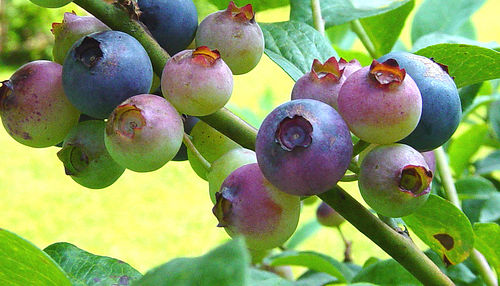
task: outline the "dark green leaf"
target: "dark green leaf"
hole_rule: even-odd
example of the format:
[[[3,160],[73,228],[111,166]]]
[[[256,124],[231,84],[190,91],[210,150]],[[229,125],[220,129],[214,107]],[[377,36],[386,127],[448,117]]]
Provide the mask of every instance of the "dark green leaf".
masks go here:
[[[338,279],[328,274],[322,272],[318,272],[310,270],[308,270],[297,279],[296,286],[321,286],[326,285],[330,283],[338,282]]]
[[[250,268],[249,275],[249,281],[248,286],[295,286],[295,283],[291,281],[285,279],[272,272],[257,269],[253,268]]]
[[[350,279],[350,277],[346,277],[346,273],[352,275],[352,272],[348,268],[329,256],[319,253],[311,251],[306,251],[298,252],[300,251],[289,250],[273,256],[268,257],[264,260],[266,264],[273,266],[286,265],[303,266],[315,271],[326,273],[338,279],[339,281],[344,283]]]
[[[469,39],[464,37],[442,33],[443,32],[433,32],[435,33],[428,34],[421,37],[414,43],[412,47],[412,51],[417,51],[426,47],[430,46],[444,43],[455,44],[464,44],[482,47],[492,49],[500,47],[499,43],[495,42],[484,43]]]
[[[490,173],[494,171],[500,170],[500,150],[491,153],[483,159],[477,162],[475,162],[476,172],[477,174],[481,175]]]
[[[487,200],[485,202],[481,209],[479,220],[481,222],[494,222],[499,219],[500,219],[500,193],[495,193]]]
[[[73,286],[77,286],[110,285],[114,284],[121,285],[128,285],[129,283],[142,277],[142,274],[133,268],[128,264],[120,260],[104,256],[95,255],[85,251],[69,243],[61,242],[50,245],[43,250],[48,254],[65,270],[69,277]]]
[[[488,180],[482,177],[478,176],[469,177],[458,180],[454,183],[460,200],[473,199],[489,199],[492,194],[496,193],[496,189],[494,185]]]
[[[455,34],[476,10],[484,4],[485,0],[456,0],[452,1],[432,0],[425,0],[421,5],[415,15],[412,25],[411,36],[412,42],[414,42],[422,36],[435,32],[443,32],[449,34]]]
[[[395,9],[376,16],[360,19],[360,21],[366,33],[373,44],[376,51],[379,55],[383,55],[391,51],[399,36],[403,28],[406,19],[413,8],[415,4],[413,0]]]
[[[491,103],[488,116],[490,125],[492,128],[494,132],[497,139],[500,140],[500,100],[499,100],[492,103]]]
[[[474,99],[477,95],[483,83],[476,83],[478,84],[469,85],[464,87],[459,90],[459,94],[461,103],[461,107],[462,111],[465,111],[473,103]]]
[[[403,218],[408,227],[425,243],[442,257],[444,261],[454,265],[464,261],[469,255],[473,247],[473,236],[472,227],[469,221],[463,212],[462,212],[451,203],[435,195],[431,194],[425,204],[412,214]]]
[[[453,76],[456,84],[458,88],[468,85],[481,82],[492,79],[500,78],[500,52],[490,49],[471,45],[461,44],[439,44],[427,47],[416,52],[416,54],[432,58],[437,62],[448,66],[450,75]]]
[[[320,0],[322,16],[325,21],[325,28],[349,22],[356,19],[379,15],[397,8],[409,2],[411,0],[379,0],[375,1],[355,0]],[[311,1],[303,0],[290,0],[291,11],[290,14],[290,19],[307,23],[312,25]]]
[[[19,286],[69,286],[72,284],[62,269],[44,252],[26,240],[9,231],[0,228],[0,285]]]
[[[362,270],[353,278],[352,282],[368,282],[380,285],[422,285],[418,280],[399,264],[399,263],[392,259],[377,262],[370,265]]]
[[[321,225],[318,222],[316,218],[314,218],[309,221],[300,227],[292,236],[288,241],[285,246],[287,249],[291,249],[295,248],[308,238],[315,234],[316,233],[321,229]]]
[[[453,139],[450,144],[448,149],[449,161],[450,166],[454,172],[457,177],[460,177],[469,164],[471,157],[477,152],[479,148],[482,144],[488,133],[488,129],[487,125],[483,124],[478,124],[470,127],[463,133]]]
[[[444,263],[439,256],[439,255],[430,249],[424,252],[440,269],[444,273],[452,279],[456,283],[471,283],[478,278],[464,263],[449,266]]]
[[[365,268],[382,260],[376,257],[371,257],[367,259],[363,265],[363,268]]]
[[[193,258],[177,258],[152,270],[145,274],[143,278],[135,282],[133,285],[148,286],[177,285],[175,286],[206,285],[229,286],[244,286],[248,277],[248,266],[250,262],[250,258],[248,252],[242,239],[234,239],[223,245],[218,247],[202,256]]]
[[[487,260],[495,269],[496,273],[500,273],[500,226],[495,223],[474,223],[475,244],[475,248],[479,251],[485,256]]]
[[[265,0],[233,0],[235,4],[239,7],[241,7],[247,4],[252,4],[253,8],[255,12],[259,12],[264,10],[286,6],[289,4],[289,0],[275,0],[271,1]],[[229,1],[227,0],[208,0],[209,2],[213,4],[219,9],[226,9],[228,6]]]
[[[291,21],[286,22],[270,23],[261,23],[260,26],[262,28],[265,40],[265,53],[285,71],[290,77],[296,81],[304,74],[310,71],[314,59],[319,59],[322,63],[331,57],[337,57],[338,55],[325,38],[320,33],[310,26],[301,22]]]
[[[351,31],[349,22],[341,25],[331,27],[325,30],[326,35],[332,44],[332,45],[337,46],[343,49],[351,49],[352,46],[357,38],[356,34]]]

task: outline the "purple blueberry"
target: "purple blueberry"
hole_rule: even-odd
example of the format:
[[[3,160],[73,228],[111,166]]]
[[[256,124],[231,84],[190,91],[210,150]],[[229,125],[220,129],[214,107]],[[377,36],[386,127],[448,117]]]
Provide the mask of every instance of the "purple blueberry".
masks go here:
[[[99,119],[107,118],[114,108],[129,97],[139,94],[148,93],[152,84],[153,72],[152,65],[147,53],[139,42],[131,36],[125,33],[117,31],[105,31],[96,33],[83,37],[74,44],[66,57],[63,67],[63,86],[67,96],[73,105],[83,113]]]
[[[198,17],[196,7],[192,0],[138,0],[137,3],[141,11],[139,19],[143,22],[161,47],[167,51],[170,55],[174,55],[182,50],[186,49],[193,40],[195,36],[198,25]]]
[[[82,37],[95,32],[110,30],[109,27],[93,16],[77,16],[75,12],[66,12],[62,21],[62,23],[53,23],[51,30],[54,36],[54,44],[52,52],[53,52],[54,61],[58,63],[63,64],[66,56],[73,44]]]
[[[101,120],[89,120],[77,124],[68,134],[64,141],[62,148],[57,154],[58,158],[62,161],[64,165],[65,173],[82,186],[93,189],[100,189],[111,185],[121,176],[125,169],[113,160],[107,150],[104,141],[105,127],[106,123]]]
[[[255,67],[259,62],[264,50],[264,37],[261,29],[255,20],[255,14],[250,3],[240,8],[235,5],[233,1],[230,1],[227,9],[210,14],[199,25],[196,35],[196,46],[207,46],[220,52],[223,59],[235,75],[247,73]]]
[[[161,81],[162,92],[164,97],[175,106],[178,111],[184,114],[195,116],[203,116],[213,113],[223,107],[227,102],[231,95],[233,87],[233,77],[229,68],[220,57],[218,50],[211,50],[204,46],[193,50],[184,50],[169,59],[163,70]]]
[[[109,117],[106,125],[105,142],[106,147],[112,158],[118,163],[128,169],[138,172],[147,172],[156,170],[160,168],[173,158],[178,151],[181,145],[184,133],[182,119],[173,106],[164,98],[156,95],[148,94],[142,94],[131,97],[116,107]]]
[[[3,81],[0,90],[0,115],[4,126],[10,136],[20,143],[33,147],[49,147],[62,141],[73,126],[77,124],[80,113],[69,101],[64,92],[61,80],[62,66],[54,62],[40,60],[31,62],[22,66],[13,74],[9,80]]]
[[[405,52],[392,52],[378,59],[381,61],[391,58],[397,60],[401,67],[405,69],[408,75],[410,75],[417,85],[422,97],[422,114],[418,123],[413,132],[403,139],[400,142],[411,146],[420,152],[432,150],[444,144],[453,134],[459,125],[461,118],[461,107],[460,98],[455,83],[448,73],[447,68],[425,57]]]
[[[390,217],[400,217],[409,215],[425,203],[430,193],[430,187],[433,175],[424,158],[418,151],[407,145],[397,143],[389,145],[381,145],[376,147],[367,154],[361,164],[358,184],[361,195],[367,204],[378,213]]]
[[[345,220],[342,216],[331,207],[323,201],[318,207],[316,212],[316,216],[319,223],[324,226],[331,227],[339,227]]]
[[[309,99],[299,99],[282,104],[272,111],[264,120],[257,134],[256,148],[257,160],[263,174],[270,182],[283,191],[290,194],[302,196],[319,194],[333,187],[342,177],[346,171],[352,157],[352,140],[347,125],[334,108],[320,101]]]
[[[220,192],[216,192],[216,203],[212,210],[219,222],[218,226],[224,228],[231,237],[241,235],[245,238],[248,248],[256,250],[270,249],[282,245],[294,232],[298,223],[300,212],[300,200],[299,196],[293,196],[279,190],[264,178],[257,164],[253,163],[238,168],[227,177],[222,184]]]
[[[416,126],[421,114],[422,105],[420,93],[414,81],[406,74],[404,69],[400,69],[397,62],[393,58],[381,63],[374,60],[370,67],[365,67],[351,74],[341,87],[338,100],[338,110],[348,125],[350,130],[361,139],[368,142],[378,144],[389,144],[402,139],[412,132]]]

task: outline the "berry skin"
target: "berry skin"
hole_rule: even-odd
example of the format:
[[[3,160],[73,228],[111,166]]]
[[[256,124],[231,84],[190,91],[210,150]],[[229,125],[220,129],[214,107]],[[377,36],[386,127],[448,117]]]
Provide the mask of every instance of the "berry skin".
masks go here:
[[[106,31],[95,33],[83,37],[74,44],[66,57],[63,67],[63,86],[67,96],[73,105],[83,113],[99,119],[104,119],[108,117],[115,107],[128,98],[134,95],[148,93],[152,84],[153,71],[151,62],[146,52],[140,43],[133,37],[125,33],[117,31]]]
[[[161,87],[163,95],[167,100],[173,104],[180,113],[195,116],[202,116],[211,114],[223,107],[227,102],[231,95],[233,87],[233,77],[229,68],[220,57],[217,50],[211,50],[206,47],[200,47],[195,50],[184,50],[169,59],[164,68],[161,79]]]
[[[12,75],[10,79],[3,82],[0,88],[0,115],[6,131],[19,143],[32,147],[49,147],[62,141],[73,126],[77,124],[80,113],[69,101],[64,92],[61,80],[62,66],[54,62],[40,60],[31,62],[22,66]]]
[[[338,95],[342,85],[348,76],[361,67],[361,65],[355,59],[349,63],[342,59],[338,63],[335,57],[331,57],[322,65],[316,58],[311,66],[311,71],[300,78],[294,85],[291,95],[291,100],[308,98],[321,101],[333,107],[338,111],[337,102]]]
[[[393,58],[381,63],[374,61],[370,67],[365,67],[351,74],[341,87],[338,100],[338,110],[348,125],[350,130],[361,139],[370,143],[381,144],[389,144],[402,139],[412,132],[416,126],[421,114],[422,105],[420,93],[415,83],[410,76],[406,75],[404,69],[400,69],[397,62]]]
[[[54,36],[54,44],[52,52],[53,53],[54,61],[63,65],[66,55],[74,43],[82,37],[91,34],[91,33],[105,31],[111,29],[109,27],[93,16],[77,16],[73,11],[72,13],[66,12],[63,19],[62,23],[53,23],[51,30]]]
[[[342,216],[331,207],[323,201],[318,207],[316,212],[316,216],[319,223],[324,226],[331,227],[339,227],[345,220]]]
[[[361,164],[358,185],[361,194],[366,203],[378,213],[390,217],[402,217],[410,214],[425,203],[430,193],[430,186],[433,175],[424,158],[419,152],[407,145],[396,143],[389,145],[381,145],[376,147],[367,154]]]
[[[210,198],[215,205],[216,201],[215,193],[219,191],[221,186],[223,182],[233,171],[242,166],[248,164],[253,163],[257,163],[255,152],[247,149],[241,148],[236,148],[229,151],[213,162],[209,171],[208,170],[207,179],[209,183],[209,192]]]
[[[309,99],[299,99],[282,104],[272,111],[264,120],[257,134],[256,148],[257,160],[263,174],[270,182],[281,190],[290,194],[301,196],[320,194],[333,187],[341,179],[348,167],[352,154],[352,143],[350,134],[346,124],[337,112],[330,106],[320,101]]]
[[[191,131],[195,125],[199,120],[197,117],[185,115],[182,115],[183,119],[184,131],[186,134],[190,135]],[[172,160],[173,161],[184,161],[188,160],[187,149],[183,142],[179,150]]]
[[[79,123],[70,131],[65,139],[61,150],[57,154],[58,158],[63,162],[66,174],[70,176],[76,182],[85,187],[93,189],[100,189],[111,185],[121,176],[125,169],[113,160],[106,149],[104,141],[105,128],[106,122],[99,120],[90,120]]]
[[[221,191],[216,193],[216,203],[212,211],[219,221],[218,227],[223,227],[230,236],[240,235],[244,236],[248,248],[256,250],[270,249],[282,245],[294,232],[298,223],[300,212],[300,198],[285,193],[279,190],[264,178],[257,164],[253,163],[238,168],[228,176],[221,186]]]
[[[405,52],[392,52],[378,59],[381,61],[391,58],[396,59],[400,65],[415,82],[420,91],[422,99],[422,114],[419,122],[414,131],[400,142],[411,146],[421,152],[432,150],[442,145],[452,136],[461,120],[461,106],[460,99],[457,88],[453,80],[447,72],[447,67],[442,66],[425,57]]]
[[[138,0],[137,3],[141,11],[140,21],[144,23],[153,36],[163,49],[165,49],[170,55],[174,55],[182,50],[186,49],[193,40],[195,36],[198,25],[198,17],[196,8],[192,0]]]
[[[72,0],[29,0],[33,3],[39,6],[47,8],[57,8],[62,7],[72,2]]]
[[[173,158],[178,151],[181,145],[184,132],[183,127],[182,119],[173,106],[166,100],[162,97],[150,94],[140,94],[132,97],[126,100],[117,107],[111,114],[106,124],[105,143],[107,149],[113,159],[118,163],[128,169],[138,172],[148,172],[156,170],[160,168]]]
[[[231,70],[233,74],[237,75],[246,73],[253,69],[259,62],[264,50],[264,37],[261,29],[255,21],[255,14],[250,4],[240,8],[235,5],[233,1],[230,1],[227,9],[210,14],[199,25],[196,35],[196,46],[207,46],[220,52],[221,56]]]

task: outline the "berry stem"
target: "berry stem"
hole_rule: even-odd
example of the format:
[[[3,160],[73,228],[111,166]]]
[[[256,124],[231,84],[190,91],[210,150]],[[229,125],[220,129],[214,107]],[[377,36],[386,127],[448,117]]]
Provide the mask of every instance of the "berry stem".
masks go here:
[[[435,148],[434,152],[436,160],[437,169],[439,173],[445,194],[448,200],[454,204],[457,208],[461,209],[461,205],[453,179],[450,168],[448,163],[446,154],[443,148],[440,147],[436,149]],[[471,260],[479,271],[483,279],[488,286],[498,286],[497,280],[490,266],[483,255],[477,250],[473,249],[471,256]]]
[[[344,243],[345,248],[344,255],[344,259],[343,261],[344,263],[351,262],[353,261],[351,255],[352,241],[347,240],[344,235],[339,225],[336,228],[338,231]]]
[[[338,185],[332,189],[318,196],[338,212],[355,227],[379,246],[397,261],[421,282],[425,285],[455,285],[445,274],[443,274],[440,270],[421,250],[417,248],[411,240],[399,234],[375,216]]]
[[[360,40],[367,50],[371,57],[375,59],[381,57],[379,56],[383,56],[377,52],[374,45],[367,34],[363,27],[361,23],[358,19],[351,21],[351,28],[357,35]]]
[[[322,35],[324,36],[325,30],[324,25],[325,27],[325,22],[321,14],[320,0],[311,0],[311,5],[313,21],[314,28]]]
[[[353,149],[353,153],[352,157],[354,157],[360,153],[370,145],[371,144],[367,142],[360,139],[355,145],[354,143]]]
[[[356,174],[359,174],[360,170],[360,169],[357,164],[356,162],[352,161],[351,161],[349,166],[348,169],[349,170]]]
[[[193,153],[203,166],[207,172],[211,167],[211,165],[202,155],[196,148],[192,142],[189,135],[185,133],[184,132],[183,138],[183,142],[188,150],[189,150]]]
[[[344,175],[341,179],[340,181],[345,182],[350,182],[357,181],[358,179],[358,175],[356,174],[351,174],[347,175]]]

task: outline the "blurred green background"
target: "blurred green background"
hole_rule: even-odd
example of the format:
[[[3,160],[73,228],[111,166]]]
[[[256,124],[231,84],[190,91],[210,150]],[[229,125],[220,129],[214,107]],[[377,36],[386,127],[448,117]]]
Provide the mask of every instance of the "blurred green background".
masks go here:
[[[212,206],[208,193],[208,183],[199,178],[191,169],[188,162],[171,162],[159,170],[151,173],[135,173],[127,170],[114,185],[102,190],[91,190],[81,187],[64,174],[62,163],[56,157],[57,148],[33,149],[19,144],[9,137],[4,129],[0,127],[0,227],[10,230],[26,238],[41,248],[58,241],[70,242],[90,252],[122,259],[143,272],[175,257],[200,255],[229,238],[226,233],[216,226],[217,222],[211,211]],[[53,39],[50,30],[52,22],[60,22],[63,13],[74,10],[81,15],[84,11],[72,4],[60,9],[46,9],[38,7],[27,0],[0,0],[0,81],[6,79],[23,63],[38,59],[50,59]],[[294,82],[277,66],[264,56],[258,66],[248,74],[235,76],[234,92],[228,106],[256,125],[275,106],[288,100]],[[495,41],[500,42],[500,28],[498,20],[500,2],[490,0],[471,18],[476,27],[477,39],[484,42]],[[343,260],[343,243],[335,230],[323,229],[301,245],[300,249],[321,251],[338,259]],[[342,227],[347,238],[354,241],[352,248],[354,261],[361,265],[369,256],[387,257],[387,255],[346,222]],[[261,23],[288,20],[289,7],[257,13],[256,19]],[[314,218],[316,205],[303,207],[301,224]],[[401,36],[403,43],[409,46],[409,27],[414,9]],[[200,18],[215,10],[210,5],[199,6]],[[343,185],[356,197],[360,198],[355,183]],[[352,49],[366,53],[360,42],[355,42]]]

